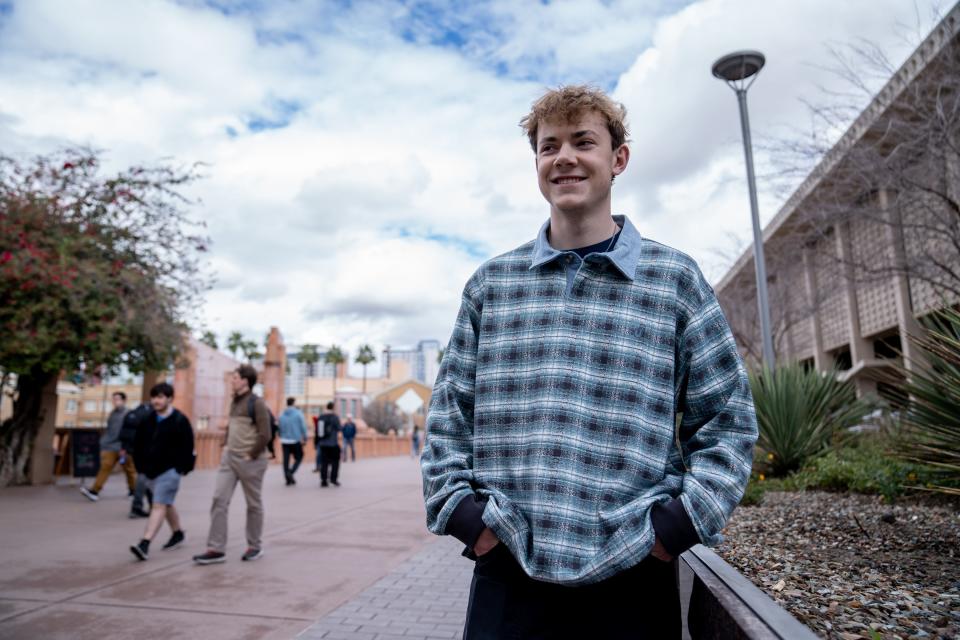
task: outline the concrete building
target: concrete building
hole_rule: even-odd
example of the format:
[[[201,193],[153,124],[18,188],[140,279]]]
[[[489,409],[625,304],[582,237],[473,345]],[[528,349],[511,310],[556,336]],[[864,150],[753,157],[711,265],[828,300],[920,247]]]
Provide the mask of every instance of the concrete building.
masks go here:
[[[390,372],[397,363],[402,362],[409,366],[413,379],[414,379],[432,388],[439,370],[439,357],[441,346],[439,340],[420,340],[415,348],[402,349],[387,347],[383,350],[381,358],[382,373],[383,377],[393,377]]]
[[[284,386],[284,392],[288,395],[296,396],[304,393],[306,379],[310,377],[319,378],[333,378],[335,374],[339,377],[346,377],[350,356],[349,352],[344,352],[345,362],[337,366],[325,362],[328,348],[318,347],[319,360],[311,366],[297,360],[300,350],[299,346],[290,349],[286,357],[287,368]]]
[[[763,230],[771,304],[771,318],[778,363],[800,361],[824,371],[837,367],[843,379],[853,380],[860,394],[877,391],[891,399],[897,399],[896,384],[890,381],[891,365],[905,355],[908,368],[918,355],[907,337],[919,331],[918,319],[938,308],[960,301],[946,278],[944,287],[922,269],[926,261],[944,272],[960,274],[960,247],[948,236],[959,228],[949,202],[960,203],[960,159],[955,152],[931,143],[922,154],[914,152],[903,172],[921,172],[898,183],[880,170],[873,176],[865,163],[872,158],[878,167],[889,167],[905,149],[917,150],[915,127],[938,93],[930,88],[949,83],[956,100],[957,70],[960,66],[960,7],[954,7],[874,99]],[[760,360],[760,335],[752,248],[743,254],[715,288],[745,358],[756,366]],[[909,188],[917,174],[936,188]],[[960,131],[948,130],[947,136],[960,136]],[[939,199],[929,192],[940,189]]]

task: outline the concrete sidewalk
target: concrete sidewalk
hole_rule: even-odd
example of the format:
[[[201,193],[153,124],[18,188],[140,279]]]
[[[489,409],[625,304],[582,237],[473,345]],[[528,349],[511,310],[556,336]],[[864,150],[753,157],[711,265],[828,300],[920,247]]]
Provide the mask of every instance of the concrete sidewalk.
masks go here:
[[[79,484],[12,488],[0,492],[0,638],[58,638],[107,640],[114,638],[291,638],[312,627],[311,638],[321,635],[314,626],[320,619],[346,605],[393,572],[428,557],[436,539],[425,530],[418,464],[407,457],[368,459],[341,466],[341,487],[320,489],[309,464],[298,472],[299,485],[285,488],[281,468],[272,464],[265,479],[265,558],[252,563],[242,562],[245,502],[238,486],[231,509],[227,563],[196,567],[189,557],[204,550],[215,471],[198,471],[184,478],[177,503],[188,541],[180,548],[164,552],[160,548],[170,534],[165,524],[153,546],[148,562],[137,562],[127,548],[141,537],[145,519],[129,520],[125,483],[120,475],[112,476],[95,505],[80,495]],[[456,568],[450,579],[469,587],[469,573]],[[375,616],[377,604],[371,602],[367,611]]]

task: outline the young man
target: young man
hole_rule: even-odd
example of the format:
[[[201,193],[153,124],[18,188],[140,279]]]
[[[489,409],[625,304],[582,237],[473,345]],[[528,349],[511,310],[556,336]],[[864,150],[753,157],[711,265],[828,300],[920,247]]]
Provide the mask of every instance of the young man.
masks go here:
[[[304,416],[295,406],[295,398],[289,396],[286,401],[287,406],[279,419],[279,437],[282,448],[282,460],[286,484],[288,486],[296,484],[294,476],[304,457],[303,447],[307,441],[307,431]],[[290,465],[291,457],[294,462]]]
[[[551,211],[536,239],[482,265],[467,282],[455,327],[433,392],[422,464],[428,528],[435,533],[454,535],[468,546],[464,554],[476,560],[465,632],[465,638],[538,637],[679,638],[680,608],[672,559],[696,543],[715,545],[748,480],[757,428],[746,373],[715,295],[691,257],[642,237],[626,216],[611,216],[611,183],[626,169],[630,157],[624,108],[596,89],[571,85],[547,92],[521,122],[533,148],[539,187]]]
[[[132,452],[123,447],[121,440],[121,431],[127,410],[126,405],[126,394],[122,392],[114,392],[112,396],[113,409],[107,419],[106,429],[100,440],[100,467],[93,486],[89,489],[83,486],[80,490],[85,497],[94,502],[98,501],[100,492],[116,465],[121,464],[127,479],[129,494],[133,494],[136,484],[136,472]]]
[[[146,476],[146,482],[153,495],[153,500],[143,537],[139,543],[130,547],[131,552],[141,561],[148,559],[150,543],[165,519],[168,523],[173,534],[162,549],[169,550],[179,546],[185,538],[174,502],[179,488],[181,476],[190,472],[194,465],[194,434],[189,420],[172,406],[174,391],[171,385],[165,382],[155,385],[150,392],[152,411],[137,429],[134,446],[134,457],[138,471]]]
[[[336,486],[340,486],[338,479],[340,460],[340,449],[338,443],[338,434],[341,429],[339,418],[334,412],[334,402],[327,403],[325,412],[320,415],[316,423],[315,442],[321,481],[320,487],[328,487],[328,471],[330,483]]]
[[[268,465],[266,450],[271,437],[270,419],[267,407],[262,399],[252,394],[252,389],[257,380],[257,371],[251,365],[242,365],[232,374],[231,383],[234,396],[230,411],[226,443],[217,477],[211,512],[211,522],[206,552],[192,557],[195,562],[203,565],[224,562],[227,539],[228,513],[229,505],[237,484],[241,484],[247,505],[246,520],[247,548],[241,559],[249,562],[263,557],[262,536],[264,513],[262,501],[262,487],[264,475]]]
[[[348,457],[348,451],[351,455],[351,461],[356,461],[356,455],[355,440],[357,429],[352,414],[348,414],[346,421],[343,425],[342,430],[343,450],[342,461],[347,463]]]

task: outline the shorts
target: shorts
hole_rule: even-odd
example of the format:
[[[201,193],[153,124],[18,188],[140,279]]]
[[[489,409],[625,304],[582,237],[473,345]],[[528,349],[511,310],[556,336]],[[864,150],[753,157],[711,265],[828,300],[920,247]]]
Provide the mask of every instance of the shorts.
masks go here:
[[[173,505],[177,493],[179,489],[180,481],[181,476],[175,468],[171,468],[152,479],[147,478],[147,486],[153,493],[153,504]]]

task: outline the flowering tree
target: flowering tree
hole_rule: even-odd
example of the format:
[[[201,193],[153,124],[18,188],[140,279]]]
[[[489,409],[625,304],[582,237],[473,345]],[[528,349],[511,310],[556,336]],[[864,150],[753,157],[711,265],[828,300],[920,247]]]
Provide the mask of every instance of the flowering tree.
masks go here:
[[[0,355],[0,369],[5,380],[16,377],[13,416],[0,425],[0,487],[29,481],[29,459],[41,421],[41,392],[64,372],[125,365],[133,371],[165,369],[176,360],[190,315],[208,282],[201,269],[200,257],[209,244],[200,224],[189,221],[184,210],[192,203],[179,191],[198,177],[196,168],[182,169],[169,166],[133,167],[112,176],[103,176],[96,151],[68,150],[26,161],[0,156]]]

